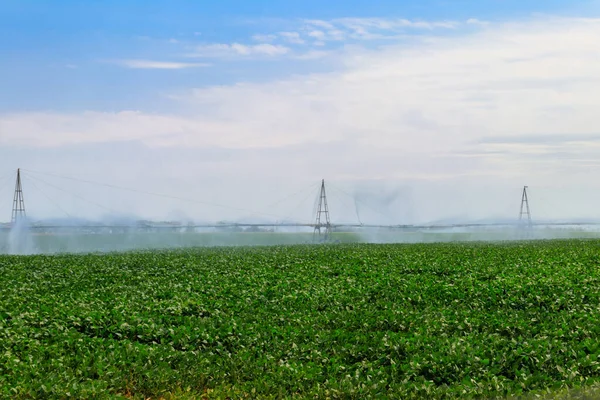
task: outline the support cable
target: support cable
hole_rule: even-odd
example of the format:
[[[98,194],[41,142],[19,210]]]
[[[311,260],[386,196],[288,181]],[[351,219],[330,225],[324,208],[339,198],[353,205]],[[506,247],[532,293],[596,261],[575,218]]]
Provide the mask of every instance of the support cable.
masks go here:
[[[10,176],[6,176],[2,178],[0,178],[0,192],[4,192],[7,188],[10,188],[11,191],[15,189],[11,186],[15,184],[14,183],[10,178],[12,178]]]
[[[283,219],[286,220],[292,216],[294,212],[296,212],[303,204],[309,197],[314,196],[314,192],[309,192],[298,204],[290,213],[290,214]],[[313,215],[315,214],[316,210],[316,205],[315,203]]]
[[[3,181],[7,180],[14,177],[14,172],[10,171],[12,172],[5,174],[1,176],[0,177],[0,181],[3,185],[4,183]]]
[[[226,209],[244,212],[256,215],[266,216],[280,218],[280,216],[274,214],[258,212],[242,208],[232,207],[214,203],[181,197],[159,193],[136,189],[118,186],[116,185],[97,182],[55,174],[44,172],[28,170],[24,170],[30,173],[39,174],[56,177],[63,179],[71,180],[85,183],[93,185],[106,187],[153,196],[166,198],[193,203],[206,205]]]
[[[49,196],[35,184],[34,180],[38,180],[28,175],[24,175],[29,179],[28,183],[38,191],[45,197],[69,218],[74,218],[65,210],[54,200]]]
[[[357,202],[363,205],[377,213],[386,218],[390,217],[389,216],[365,202],[361,200],[360,200],[355,196],[351,195],[343,190],[335,186],[328,182],[328,186],[333,188],[333,189],[338,191],[353,199],[355,202],[355,206]]]
[[[302,194],[306,191],[308,190],[312,190],[318,185],[314,183],[306,187],[301,190],[291,194],[272,204],[267,206],[269,209],[274,207],[286,201],[295,196]]]
[[[338,201],[342,203],[342,204],[346,209],[350,209],[350,207],[348,205],[341,197],[334,196],[331,195],[333,194],[331,190],[330,189],[329,196],[327,196],[331,199],[333,197],[333,199]],[[328,187],[332,188],[331,187],[331,186],[328,182]],[[360,224],[360,220],[359,218],[359,222]]]
[[[357,201],[355,197],[354,199],[354,203],[356,215],[360,225],[363,225],[363,223],[360,218],[358,207]]]
[[[13,178],[14,180],[14,172],[10,172],[10,173],[4,175],[0,177],[0,191],[2,191],[6,189],[6,188],[10,188],[11,192],[15,189],[13,187],[14,183]]]
[[[118,212],[108,207],[102,205],[93,201],[87,199],[83,197],[67,191],[59,187],[49,183],[43,180],[38,177],[30,176],[32,175],[27,174],[28,179],[32,179],[51,187],[52,187],[57,190],[61,191],[69,195],[77,198],[85,202],[89,203],[105,210],[109,212],[114,214],[118,214]]]

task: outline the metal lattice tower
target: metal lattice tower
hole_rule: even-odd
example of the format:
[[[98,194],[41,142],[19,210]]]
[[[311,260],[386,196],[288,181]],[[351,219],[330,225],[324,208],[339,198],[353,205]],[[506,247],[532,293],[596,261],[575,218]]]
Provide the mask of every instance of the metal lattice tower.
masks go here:
[[[11,223],[14,226],[16,222],[26,217],[25,206],[21,182],[20,169],[17,169],[17,176],[16,180],[12,212]]]
[[[331,235],[331,225],[326,193],[324,180],[323,178],[319,195],[317,212],[316,213],[316,220],[314,228],[313,236],[313,240],[321,242],[328,241]],[[324,233],[320,232],[323,227],[324,229]]]
[[[527,223],[528,227],[532,227],[532,221],[530,209],[529,205],[527,192],[528,186],[524,186],[522,196],[521,207],[520,209],[519,222],[522,223],[525,215],[527,216]]]

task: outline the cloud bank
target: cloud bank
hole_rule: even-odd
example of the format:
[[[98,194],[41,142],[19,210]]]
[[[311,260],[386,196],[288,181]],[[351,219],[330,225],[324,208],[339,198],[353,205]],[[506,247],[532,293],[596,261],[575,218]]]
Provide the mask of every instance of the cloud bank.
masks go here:
[[[206,67],[210,65],[206,63],[196,63],[178,62],[160,61],[148,60],[130,59],[125,60],[117,60],[112,63],[133,69],[180,69],[189,68]]]

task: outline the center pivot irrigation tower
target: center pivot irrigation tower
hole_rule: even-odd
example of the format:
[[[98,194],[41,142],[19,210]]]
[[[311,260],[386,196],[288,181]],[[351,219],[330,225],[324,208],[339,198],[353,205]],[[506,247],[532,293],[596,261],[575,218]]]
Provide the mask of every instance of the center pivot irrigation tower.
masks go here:
[[[532,226],[532,222],[530,209],[529,205],[527,192],[528,186],[524,186],[523,191],[520,211],[519,220],[520,223],[523,223],[524,215],[528,216],[527,217],[527,226],[530,227]]]
[[[329,240],[331,235],[331,226],[328,206],[325,187],[324,179],[323,178],[318,201],[318,206],[316,214],[316,220],[314,228],[313,237],[313,241],[325,242]],[[324,228],[324,234],[322,234],[321,229]]]
[[[25,206],[22,188],[21,182],[20,169],[18,169],[17,173],[14,196],[12,213],[11,222],[11,226],[13,226],[20,220],[26,218]]]

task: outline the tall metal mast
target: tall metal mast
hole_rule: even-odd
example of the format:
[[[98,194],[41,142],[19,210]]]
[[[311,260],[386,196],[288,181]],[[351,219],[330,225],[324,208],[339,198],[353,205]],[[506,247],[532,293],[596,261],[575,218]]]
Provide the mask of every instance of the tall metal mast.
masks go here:
[[[17,176],[16,180],[14,196],[12,213],[11,222],[12,227],[20,220],[26,218],[25,206],[21,182],[20,169],[17,169]]]
[[[329,240],[331,235],[331,226],[328,206],[326,193],[324,180],[323,178],[319,195],[317,212],[316,213],[316,220],[313,235],[313,240],[321,242]],[[324,233],[320,232],[323,227],[325,229]]]
[[[524,186],[522,196],[521,206],[520,211],[519,218],[519,222],[522,223],[525,215],[527,216],[527,223],[528,227],[532,227],[532,221],[530,209],[529,205],[527,192],[528,186]]]

